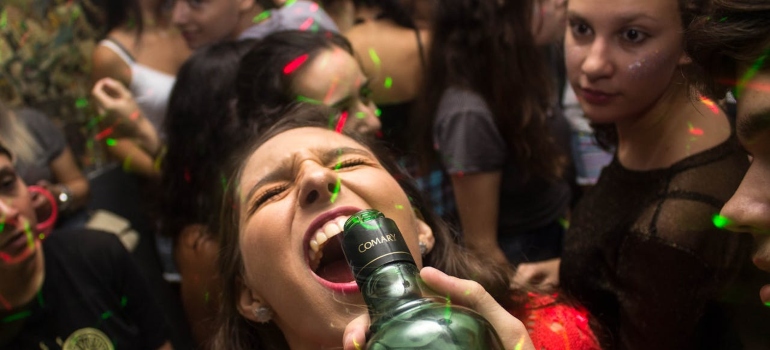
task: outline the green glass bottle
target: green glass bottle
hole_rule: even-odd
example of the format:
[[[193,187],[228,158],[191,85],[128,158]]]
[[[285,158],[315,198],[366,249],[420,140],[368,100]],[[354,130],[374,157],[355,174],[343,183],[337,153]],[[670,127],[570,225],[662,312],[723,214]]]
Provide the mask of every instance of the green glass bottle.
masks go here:
[[[370,335],[366,348],[370,350],[419,349],[447,350],[452,349],[503,349],[502,342],[492,326],[480,315],[471,309],[451,304],[447,299],[431,295],[420,279],[419,271],[395,222],[373,208],[358,212],[346,221],[341,239],[344,253],[369,310],[371,320]]]

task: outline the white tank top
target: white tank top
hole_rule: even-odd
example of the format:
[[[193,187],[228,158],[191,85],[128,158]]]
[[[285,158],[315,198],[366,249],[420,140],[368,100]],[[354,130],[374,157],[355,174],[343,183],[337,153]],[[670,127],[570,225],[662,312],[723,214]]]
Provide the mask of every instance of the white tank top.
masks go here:
[[[164,120],[171,91],[175,82],[175,76],[156,70],[136,62],[126,49],[114,40],[106,39],[99,42],[99,45],[107,47],[113,51],[130,67],[131,73],[131,78],[129,89],[132,93],[136,102],[139,106],[143,113],[154,126],[158,132],[161,139],[165,139],[165,133],[162,129],[163,120]]]

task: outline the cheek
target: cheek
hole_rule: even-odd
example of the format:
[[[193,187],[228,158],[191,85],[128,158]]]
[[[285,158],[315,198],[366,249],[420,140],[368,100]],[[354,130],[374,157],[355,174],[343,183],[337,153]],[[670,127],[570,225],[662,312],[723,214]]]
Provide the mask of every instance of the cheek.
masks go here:
[[[580,46],[574,44],[571,39],[567,39],[565,43],[565,61],[568,77],[577,79],[581,72],[581,66],[585,58],[586,54],[586,49]]]
[[[628,77],[635,80],[649,79],[651,77],[658,77],[662,74],[671,69],[670,66],[674,66],[663,57],[661,55],[659,50],[652,51],[653,52],[638,56],[634,59],[630,63],[623,67]]]

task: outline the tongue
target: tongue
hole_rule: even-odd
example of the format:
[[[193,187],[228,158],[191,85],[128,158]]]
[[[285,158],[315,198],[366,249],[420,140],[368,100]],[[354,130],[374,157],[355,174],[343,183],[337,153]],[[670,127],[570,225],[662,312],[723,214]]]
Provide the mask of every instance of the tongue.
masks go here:
[[[345,260],[338,260],[324,265],[316,272],[318,276],[324,279],[334,283],[346,283],[354,281],[354,277],[350,267]]]

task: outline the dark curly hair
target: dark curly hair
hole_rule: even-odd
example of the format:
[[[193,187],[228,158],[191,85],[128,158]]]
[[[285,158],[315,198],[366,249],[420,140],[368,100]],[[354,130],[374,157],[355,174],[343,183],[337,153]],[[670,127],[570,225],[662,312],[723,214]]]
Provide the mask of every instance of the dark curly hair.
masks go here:
[[[737,70],[741,66],[748,66],[770,53],[770,0],[712,0],[707,12],[696,18],[686,33],[687,53],[704,69],[690,77],[702,92],[712,98],[719,99],[732,87],[736,85]]]

